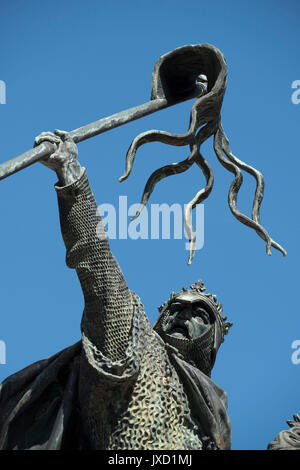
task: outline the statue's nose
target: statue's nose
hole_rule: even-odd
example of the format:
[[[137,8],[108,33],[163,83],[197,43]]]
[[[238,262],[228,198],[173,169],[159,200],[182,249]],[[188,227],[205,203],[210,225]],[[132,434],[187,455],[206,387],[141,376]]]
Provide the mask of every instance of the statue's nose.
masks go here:
[[[192,316],[192,310],[188,307],[186,308],[185,308],[181,311],[179,316],[180,318],[181,319],[186,320],[190,320]]]

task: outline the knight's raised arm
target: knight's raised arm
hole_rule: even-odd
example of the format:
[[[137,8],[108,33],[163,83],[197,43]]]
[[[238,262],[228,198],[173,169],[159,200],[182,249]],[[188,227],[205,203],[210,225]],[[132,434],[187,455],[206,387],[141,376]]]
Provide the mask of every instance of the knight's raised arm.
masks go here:
[[[124,358],[132,322],[133,308],[132,296],[117,262],[111,252],[102,221],[98,212],[96,202],[90,188],[85,169],[80,166],[77,159],[78,154],[77,147],[65,131],[55,131],[55,133],[43,133],[35,139],[36,146],[44,140],[57,144],[57,151],[41,163],[56,171],[59,181],[55,187],[57,193],[60,217],[61,229],[67,252],[66,261],[68,267],[76,269],[83,291],[85,302],[85,307],[81,325],[84,346],[104,355],[109,361],[118,361]]]

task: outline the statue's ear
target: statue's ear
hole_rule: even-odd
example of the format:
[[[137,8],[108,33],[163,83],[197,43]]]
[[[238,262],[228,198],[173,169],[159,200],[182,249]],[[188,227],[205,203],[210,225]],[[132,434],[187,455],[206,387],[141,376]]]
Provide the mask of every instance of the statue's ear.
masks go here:
[[[152,86],[151,99],[166,99],[171,102],[180,101],[185,97],[194,93],[196,97],[199,91],[197,87],[196,80],[199,75],[206,75],[208,82],[208,92],[212,89],[219,74],[221,69],[227,72],[226,63],[223,54],[216,48],[209,44],[198,44],[196,45],[187,45],[176,49],[160,57],[154,67],[152,78]]]
[[[162,322],[163,317],[166,310],[168,306],[168,302],[166,302],[159,307],[158,306],[159,314],[159,315],[152,327],[152,328],[158,332],[161,330]]]

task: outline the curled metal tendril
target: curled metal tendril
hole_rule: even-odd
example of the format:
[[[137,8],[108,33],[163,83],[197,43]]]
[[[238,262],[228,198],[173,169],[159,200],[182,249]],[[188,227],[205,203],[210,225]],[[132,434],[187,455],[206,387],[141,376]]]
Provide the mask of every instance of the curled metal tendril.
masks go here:
[[[188,265],[190,265],[194,256],[195,252],[196,239],[194,231],[192,225],[192,210],[199,204],[208,197],[212,189],[214,181],[214,176],[211,167],[201,154],[198,148],[196,154],[195,152],[194,160],[199,167],[202,171],[206,179],[206,186],[199,191],[194,197],[186,206],[184,217],[184,223],[186,232],[190,242],[190,252],[188,261]]]
[[[195,253],[196,239],[192,224],[192,210],[199,204],[208,197],[213,187],[214,177],[211,167],[200,152],[200,145],[214,133],[214,148],[216,155],[222,166],[235,175],[229,190],[228,201],[231,212],[240,222],[255,230],[260,237],[265,241],[267,254],[271,255],[271,246],[282,252],[285,257],[286,252],[280,245],[270,238],[269,234],[260,223],[260,208],[264,192],[264,180],[262,174],[254,168],[241,161],[231,153],[228,140],[220,123],[212,122],[201,128],[197,135],[193,139],[193,144],[189,133],[179,135],[158,131],[151,131],[141,134],[134,139],[127,154],[126,172],[120,181],[124,180],[130,175],[133,165],[136,152],[139,147],[145,143],[157,141],[171,145],[186,145],[190,142],[190,154],[185,160],[162,167],[153,172],[146,183],[139,208],[132,220],[137,218],[147,203],[158,182],[169,176],[186,172],[195,162],[201,170],[206,180],[206,186],[200,190],[186,206],[184,217],[185,229],[190,242],[190,252],[188,262],[190,266]],[[248,217],[237,208],[237,196],[243,181],[243,176],[240,170],[243,170],[254,177],[256,181],[256,187],[252,210],[252,218]]]
[[[231,153],[228,140],[220,123],[214,139],[214,147],[217,157],[222,165],[229,171],[235,174],[235,178],[230,187],[228,197],[229,206],[234,216],[242,223],[254,229],[257,233],[266,243],[266,250],[268,255],[271,255],[271,245],[282,253],[286,257],[286,252],[279,244],[272,240],[267,231],[262,226],[260,222],[260,216],[259,212],[261,203],[263,198],[264,188],[264,183],[263,176],[257,170],[238,159]],[[252,218],[248,217],[239,211],[237,207],[237,196],[243,181],[243,177],[240,168],[253,176],[256,180],[256,189],[253,203],[252,214]],[[223,151],[228,159],[224,158]]]
[[[126,156],[126,171],[119,179],[120,182],[126,180],[129,176],[132,170],[135,157],[137,151],[139,147],[146,143],[155,142],[159,142],[175,146],[184,146],[188,144],[193,140],[193,136],[188,133],[180,135],[172,134],[167,132],[155,130],[152,130],[139,134],[133,141],[130,146]]]

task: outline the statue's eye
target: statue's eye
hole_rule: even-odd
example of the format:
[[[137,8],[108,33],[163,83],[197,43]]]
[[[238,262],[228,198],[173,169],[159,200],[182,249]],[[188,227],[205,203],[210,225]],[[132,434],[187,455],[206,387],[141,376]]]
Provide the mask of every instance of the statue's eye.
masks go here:
[[[208,312],[201,306],[197,306],[194,308],[194,312],[198,317],[199,315],[205,324],[209,324],[211,322],[210,320],[210,316]]]
[[[182,304],[179,302],[174,302],[170,305],[170,309],[171,313],[177,312],[182,309]]]

